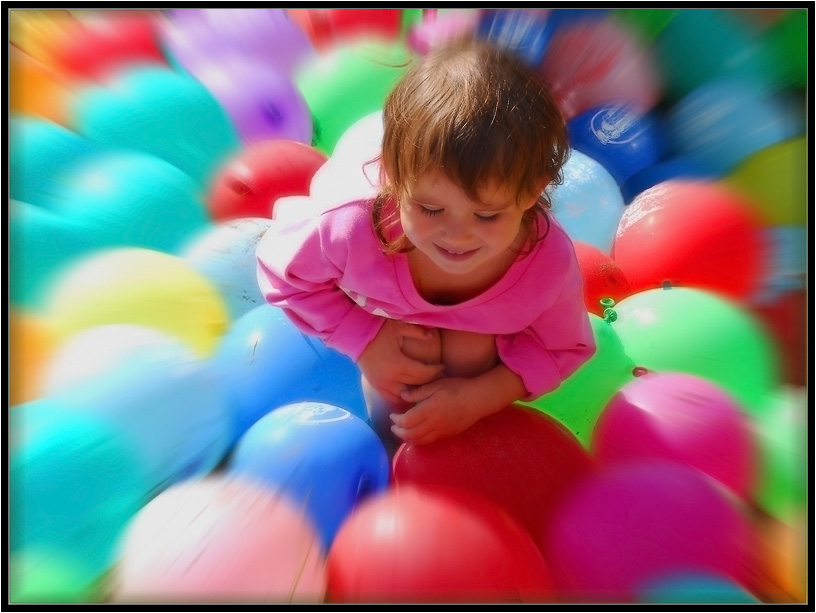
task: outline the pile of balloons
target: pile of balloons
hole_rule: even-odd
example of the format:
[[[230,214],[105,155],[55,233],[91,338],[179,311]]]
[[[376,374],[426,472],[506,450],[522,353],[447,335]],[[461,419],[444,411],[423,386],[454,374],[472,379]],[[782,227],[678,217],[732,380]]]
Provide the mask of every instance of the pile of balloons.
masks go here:
[[[12,603],[443,602],[791,603],[804,601],[806,512],[806,122],[808,9],[292,9],[10,10],[9,39],[9,575]],[[567,122],[572,150],[561,184],[548,188],[554,216],[574,241],[598,351],[554,392],[507,408],[454,437],[423,446],[404,444],[392,458],[369,424],[355,363],[297,329],[280,310],[265,303],[255,277],[255,248],[275,219],[313,214],[328,200],[376,194],[383,99],[414,59],[460,35],[480,36],[521,56],[551,88]]]

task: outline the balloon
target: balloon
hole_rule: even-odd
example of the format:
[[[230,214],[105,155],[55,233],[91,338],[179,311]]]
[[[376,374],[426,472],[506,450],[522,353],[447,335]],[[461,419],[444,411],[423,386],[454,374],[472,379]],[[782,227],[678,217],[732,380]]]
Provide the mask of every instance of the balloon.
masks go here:
[[[621,187],[633,175],[648,166],[657,162],[660,156],[660,141],[656,124],[648,114],[644,115],[634,111],[626,105],[615,104],[594,107],[572,118],[567,124],[572,148],[581,152],[601,163]]]
[[[76,17],[73,11],[60,9],[44,9],[40,10],[21,10],[9,11],[8,15],[9,21],[8,34],[10,44],[49,66],[53,66],[56,61],[54,47],[61,41],[76,34],[80,28],[80,22]]]
[[[393,476],[397,487],[408,485],[453,487],[480,495],[497,504],[512,516],[537,540],[545,526],[549,516],[567,490],[594,469],[594,462],[571,433],[555,419],[531,408],[512,405],[479,421],[461,434],[424,445],[402,444],[393,460]]]
[[[220,343],[213,359],[223,386],[223,391],[231,417],[231,439],[234,443],[255,423],[272,409],[301,401],[323,402],[345,409],[357,417],[366,420],[366,410],[361,390],[359,369],[348,357],[326,346],[318,339],[303,335],[279,308],[264,304],[253,309],[234,322]]]
[[[52,398],[59,398],[59,410],[80,420],[93,415],[127,438],[145,472],[152,495],[187,477],[209,473],[220,462],[227,450],[228,418],[219,390],[217,380],[210,363],[199,359],[180,340],[151,337],[144,333],[141,346],[135,339],[123,340],[126,334],[116,327],[100,326],[77,334],[59,350],[55,360],[55,370],[47,383],[56,390]],[[74,374],[66,371],[65,360],[85,360],[91,363],[106,352],[111,359],[109,365]],[[99,349],[100,338],[121,346]]]
[[[95,416],[67,414],[60,399],[51,398],[20,405],[10,415],[8,470],[9,499],[14,501],[9,514],[9,554],[24,556],[26,569],[34,569],[51,560],[62,560],[73,569],[77,589],[83,589],[98,579],[114,562],[116,540],[129,520],[138,510],[147,498],[149,488],[146,474],[135,449],[124,434]]]
[[[645,113],[654,108],[662,96],[662,85],[650,49],[640,44],[623,25],[610,20],[583,19],[561,25],[551,36],[539,73],[550,86],[555,98],[567,120],[593,107],[610,103],[627,103],[637,112]]]
[[[598,417],[612,396],[626,383],[633,379],[635,364],[625,353],[624,347],[610,323],[593,314],[589,315],[597,348],[594,355],[554,390],[534,400],[522,404],[532,407],[556,419],[567,427],[577,438],[585,448],[589,448],[590,439]]]
[[[228,310],[230,322],[233,322],[252,309],[265,303],[257,281],[257,266],[255,254],[258,243],[272,222],[269,218],[242,218],[222,222],[202,233],[191,241],[181,255],[191,266],[209,280],[218,291]]]
[[[232,63],[243,60],[261,63],[291,75],[315,57],[315,51],[307,36],[290,17],[285,9],[256,8],[240,9],[172,9],[168,11],[159,31],[159,37],[166,56],[171,64],[196,75],[200,66],[225,61]]]
[[[80,571],[68,555],[44,554],[33,549],[10,554],[8,559],[9,603],[27,603],[31,604],[56,603],[84,604],[91,602],[100,604],[103,600],[103,595],[88,582],[89,578]]]
[[[182,258],[147,249],[135,248],[113,248],[90,256],[79,261],[61,276],[49,295],[46,310],[60,339],[90,327],[106,324],[135,324],[158,328],[186,342],[201,356],[211,356],[228,326],[228,314],[222,299],[211,283]]]
[[[620,339],[627,354],[637,365],[656,372],[679,372],[700,376],[722,387],[753,415],[760,411],[767,394],[778,385],[778,356],[772,341],[759,321],[742,306],[712,292],[698,289],[677,287],[669,289],[652,289],[633,294],[616,305],[617,319],[610,324]]]
[[[808,585],[807,575],[808,563],[807,555],[808,531],[809,522],[805,512],[800,512],[783,520],[771,517],[764,517],[758,522],[759,534],[759,547],[758,558],[760,575],[765,581],[762,591],[766,602],[779,603],[801,603],[807,601]]]
[[[296,76],[296,84],[303,95],[312,114],[314,131],[313,146],[330,156],[335,145],[346,129],[359,119],[383,107],[387,95],[406,70],[414,54],[402,42],[388,42],[373,40],[362,40],[334,48],[304,67]]]
[[[801,136],[776,143],[756,151],[743,159],[723,180],[746,196],[746,204],[752,207],[769,225],[792,225],[803,226],[807,225],[807,172],[806,168],[807,156],[805,137]]]
[[[695,468],[717,480],[744,499],[749,498],[755,485],[758,471],[758,446],[755,440],[750,417],[731,395],[717,385],[697,376],[680,373],[663,372],[646,374],[623,385],[607,404],[597,421],[589,449],[603,466],[633,460],[666,460]]]
[[[61,71],[77,79],[103,79],[124,67],[139,64],[167,65],[157,43],[156,26],[161,14],[155,10],[116,10],[80,11],[74,14],[78,17],[78,30],[71,35],[57,40],[53,48],[55,62]]]
[[[670,462],[649,460],[622,464],[590,475],[567,493],[549,525],[542,546],[545,558],[552,561],[551,567],[555,584],[561,600],[571,602],[634,602],[641,585],[652,578],[680,570],[691,570],[720,574],[743,584],[749,580],[752,570],[753,535],[746,510],[712,479],[695,469]]]
[[[563,168],[563,184],[548,187],[548,194],[553,205],[552,211],[556,219],[564,228],[572,239],[584,242],[594,246],[608,254],[611,250],[617,228],[624,211],[624,204],[620,189],[612,175],[598,162],[579,151],[573,149],[569,158]]]
[[[733,171],[737,165],[752,154],[772,145],[804,135],[805,129],[805,113],[786,92],[770,94],[762,89],[762,85],[754,80],[722,77],[700,85],[668,109],[664,116],[666,145],[669,157],[677,155],[690,157],[708,171],[721,177]]]
[[[399,487],[369,498],[343,524],[328,554],[328,600],[335,603],[430,602],[542,602],[551,596],[550,570],[529,535],[509,516],[497,506],[482,498],[459,491],[433,488]]]
[[[731,579],[718,574],[704,571],[690,572],[681,572],[677,571],[649,580],[637,590],[638,594],[636,602],[644,604],[677,604],[681,603],[696,604],[746,604],[757,605],[762,602],[746,589]]]
[[[552,9],[483,9],[481,13],[476,32],[479,37],[488,40],[494,45],[512,53],[517,56],[530,66],[535,67],[540,64],[548,46],[552,30],[551,24]]]
[[[42,382],[49,364],[56,350],[57,338],[48,320],[41,316],[32,312],[16,309],[12,307],[9,311],[8,332],[8,369],[9,377],[8,400],[10,407],[39,398],[42,394]]]
[[[306,34],[316,49],[323,52],[344,46],[353,45],[357,40],[370,38],[388,41],[396,40],[402,32],[402,12],[410,9],[337,9],[310,9],[285,9],[288,15]]]
[[[612,8],[611,12],[614,18],[619,20],[636,37],[645,45],[652,45],[680,9],[640,8]]]
[[[312,119],[305,100],[296,87],[291,77],[281,69],[257,60],[242,58],[235,60],[220,59],[196,67],[195,77],[204,84],[228,114],[244,145],[249,145],[269,139],[285,139],[310,144],[312,137]]]
[[[580,241],[572,241],[583,281],[585,306],[587,311],[603,318],[607,306],[600,301],[610,299],[615,302],[621,300],[632,293],[630,285],[625,275],[618,265],[610,256],[594,246]]]
[[[381,441],[367,423],[344,409],[323,403],[303,402],[272,410],[250,427],[240,439],[226,468],[229,474],[250,479],[285,492],[307,515],[315,527],[325,549],[329,548],[341,524],[358,505],[368,497],[387,488],[390,480],[389,459]]]
[[[659,184],[641,193],[625,210],[620,219],[611,254],[626,276],[634,292],[661,287],[665,283],[714,291],[738,301],[749,297],[762,285],[768,270],[768,250],[762,234],[762,222],[744,202],[745,196],[717,182],[674,180]]]
[[[275,201],[283,197],[309,194],[311,182],[315,174],[329,159],[325,154],[306,144],[286,139],[270,139],[252,145],[229,161],[218,173],[210,189],[207,201],[212,218],[219,221],[248,217],[272,218]]]
[[[770,56],[774,65],[775,73],[780,79],[780,87],[788,86],[800,89],[805,89],[807,85],[807,45],[808,13],[806,9],[798,8],[789,8],[760,35],[760,44]]]
[[[807,270],[807,229],[803,226],[773,226],[764,228],[762,232],[768,254],[768,264],[769,272],[763,285],[751,299],[751,303],[758,304],[772,302],[782,294],[792,291],[804,289]]]
[[[713,181],[719,178],[716,173],[708,169],[701,163],[685,156],[675,156],[647,166],[636,172],[620,186],[626,204],[631,203],[638,195],[657,184],[672,180],[691,181]]]
[[[325,557],[312,527],[299,508],[284,495],[238,479],[217,475],[178,484],[160,494],[143,507],[128,526],[120,548],[113,580],[113,601],[120,603],[195,603],[322,602],[326,586]]]
[[[760,449],[760,469],[755,492],[755,498],[760,507],[773,516],[783,520],[804,510],[807,504],[807,435],[808,411],[804,387],[783,386],[776,389],[767,395],[763,409],[757,412],[754,418],[755,433]]]
[[[758,79],[766,89],[778,90],[781,85],[780,72],[773,56],[764,48],[757,32],[744,20],[722,9],[697,8],[692,10],[676,10],[673,16],[654,41],[653,51],[655,60],[663,80],[665,97],[670,101],[679,99],[704,83],[722,76]]]
[[[469,9],[437,16],[431,20],[420,21],[411,27],[407,34],[406,41],[410,49],[416,53],[423,55],[456,39],[463,36],[472,35],[476,29],[479,19],[479,9]]]
[[[9,88],[8,108],[10,112],[49,120],[65,126],[71,126],[69,110],[74,94],[73,86],[69,80],[38,60],[10,44],[7,49],[8,54]]]
[[[79,91],[73,117],[74,124],[82,135],[104,145],[129,148],[147,152],[167,161],[189,175],[201,185],[208,184],[217,169],[240,149],[240,139],[227,113],[204,85],[190,76],[159,65],[131,67],[118,71],[115,78],[99,86],[89,86]]]
[[[808,290],[804,287],[779,292],[768,299],[749,304],[748,309],[765,327],[770,337],[776,344],[780,359],[780,382],[800,386],[807,385],[808,372],[807,363],[807,337],[806,333],[808,317]]]

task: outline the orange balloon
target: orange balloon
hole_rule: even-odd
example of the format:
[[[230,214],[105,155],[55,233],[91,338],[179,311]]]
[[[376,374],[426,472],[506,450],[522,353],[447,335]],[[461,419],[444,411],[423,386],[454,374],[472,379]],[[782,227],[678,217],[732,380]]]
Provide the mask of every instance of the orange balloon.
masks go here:
[[[13,112],[44,118],[67,127],[71,127],[70,112],[74,94],[69,82],[36,58],[13,46],[9,46],[8,52],[9,64],[9,108]]]
[[[9,12],[9,24],[8,33],[10,45],[23,51],[50,66],[56,58],[56,47],[64,40],[75,35],[81,24],[70,10],[41,10],[13,9]]]
[[[803,513],[784,520],[771,517],[759,519],[760,551],[758,556],[761,578],[759,587],[766,601],[777,603],[802,603],[806,601],[807,581],[807,520]]]
[[[56,335],[45,320],[33,314],[12,309],[9,318],[9,405],[13,406],[37,399],[41,394],[41,385],[44,372],[55,352],[57,345]]]

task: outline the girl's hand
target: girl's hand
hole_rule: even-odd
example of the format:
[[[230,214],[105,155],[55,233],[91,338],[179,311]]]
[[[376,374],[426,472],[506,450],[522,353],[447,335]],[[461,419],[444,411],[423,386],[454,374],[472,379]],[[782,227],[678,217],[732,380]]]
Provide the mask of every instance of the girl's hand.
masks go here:
[[[444,368],[441,362],[426,363],[408,355],[402,347],[410,341],[413,351],[407,352],[413,355],[438,353],[439,340],[438,333],[416,325],[389,319],[383,325],[377,335],[361,354],[357,364],[370,385],[391,402],[402,403],[401,394],[407,386],[421,385],[433,380],[443,374]],[[423,343],[428,343],[429,352],[419,351]],[[433,343],[436,343],[437,351],[433,351]]]

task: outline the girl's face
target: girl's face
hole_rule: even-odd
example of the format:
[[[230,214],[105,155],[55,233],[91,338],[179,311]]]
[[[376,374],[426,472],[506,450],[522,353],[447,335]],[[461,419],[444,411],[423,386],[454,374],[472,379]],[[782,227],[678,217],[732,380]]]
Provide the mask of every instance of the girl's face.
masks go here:
[[[410,187],[400,201],[400,218],[404,233],[412,244],[432,261],[440,269],[451,274],[471,274],[506,257],[512,247],[520,248],[523,213],[536,204],[536,197],[531,198],[520,207],[516,201],[514,193],[502,187],[491,185],[479,191],[479,201],[472,201],[462,189],[438,172],[430,172],[423,176]]]

